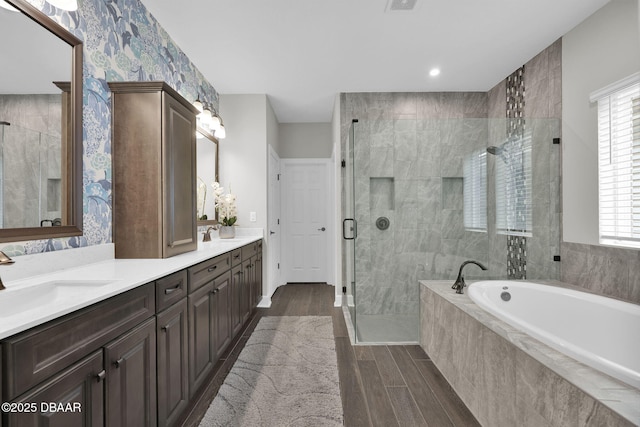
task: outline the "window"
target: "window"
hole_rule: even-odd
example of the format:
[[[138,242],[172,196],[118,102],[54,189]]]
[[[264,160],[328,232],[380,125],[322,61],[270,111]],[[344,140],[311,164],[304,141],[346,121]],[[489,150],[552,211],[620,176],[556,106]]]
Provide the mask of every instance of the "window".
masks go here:
[[[532,236],[532,139],[530,131],[526,130],[522,137],[513,137],[499,147],[495,147],[496,193],[496,233],[520,236]]]
[[[464,202],[464,228],[470,231],[487,232],[487,182],[486,157],[487,153],[483,150],[474,153],[465,159],[464,166],[464,182],[463,186]]]
[[[600,243],[632,247],[640,247],[640,72],[606,87],[592,94],[591,102],[597,101],[598,129],[599,195],[599,229]]]

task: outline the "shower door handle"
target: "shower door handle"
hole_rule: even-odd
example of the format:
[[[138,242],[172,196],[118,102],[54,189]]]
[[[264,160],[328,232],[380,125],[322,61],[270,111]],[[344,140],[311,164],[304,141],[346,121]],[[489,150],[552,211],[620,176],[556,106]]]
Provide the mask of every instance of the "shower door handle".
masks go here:
[[[348,240],[354,240],[357,236],[357,222],[352,218],[347,218],[343,220],[342,229],[343,239]],[[346,225],[347,221],[351,221],[351,225],[350,229],[353,233],[352,237],[347,237],[346,232]]]

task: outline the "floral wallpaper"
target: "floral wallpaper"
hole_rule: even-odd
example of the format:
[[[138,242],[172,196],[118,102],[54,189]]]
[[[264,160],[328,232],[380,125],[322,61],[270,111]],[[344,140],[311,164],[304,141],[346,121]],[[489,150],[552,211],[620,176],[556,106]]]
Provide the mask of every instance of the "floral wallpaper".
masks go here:
[[[79,0],[79,9],[73,12],[60,11],[43,0],[27,0],[34,6],[55,20],[83,41],[84,62],[83,67],[83,140],[84,146],[83,165],[83,236],[69,238],[16,242],[6,245],[0,249],[11,256],[59,250],[108,243],[112,242],[111,167],[111,101],[107,81],[141,81],[164,80],[191,102],[198,98],[218,108],[218,95],[214,88],[202,75],[139,0]]]

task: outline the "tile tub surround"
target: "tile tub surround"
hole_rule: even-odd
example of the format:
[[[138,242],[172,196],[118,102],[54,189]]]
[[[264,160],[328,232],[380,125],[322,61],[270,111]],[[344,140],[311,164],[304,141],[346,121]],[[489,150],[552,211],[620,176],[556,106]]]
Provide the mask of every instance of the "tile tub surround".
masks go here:
[[[640,250],[617,247],[610,247],[564,242],[561,245],[561,281],[579,286],[583,290],[626,301],[640,305]]]
[[[457,295],[451,289],[451,281],[421,281],[421,345],[430,356],[435,364],[482,425],[493,426],[531,425],[576,426],[597,426],[606,425],[625,426],[640,425],[640,390],[627,386],[556,351],[492,316],[473,303],[467,295]],[[549,284],[576,287],[555,282]]]
[[[110,282],[103,286],[97,286],[89,292],[81,291],[71,299],[65,299],[53,302],[45,301],[36,306],[31,307],[26,311],[2,318],[0,325],[0,340],[7,337],[122,293],[198,263],[262,239],[262,229],[255,229],[261,232],[221,242],[219,238],[205,244],[199,243],[198,250],[189,252],[166,259],[108,259],[88,264],[69,265],[66,269],[54,270],[16,280],[5,281],[6,290],[0,291],[0,300],[13,292],[55,281],[72,281],[77,282],[98,280]],[[23,264],[40,263],[47,264],[52,268],[53,262],[47,259],[51,254],[15,257],[15,267]],[[69,257],[82,258],[82,248],[59,252]]]

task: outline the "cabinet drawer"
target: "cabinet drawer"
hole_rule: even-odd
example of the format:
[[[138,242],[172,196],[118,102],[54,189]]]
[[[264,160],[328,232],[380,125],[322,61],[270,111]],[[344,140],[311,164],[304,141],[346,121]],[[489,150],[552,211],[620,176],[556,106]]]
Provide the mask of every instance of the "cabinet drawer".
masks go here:
[[[165,277],[156,281],[156,299],[157,313],[167,308],[187,295],[187,271],[185,269]]]
[[[4,351],[2,376],[5,384],[3,399],[10,400],[68,366],[154,315],[155,311],[155,292],[154,283],[150,283],[127,292],[14,336],[3,341]]]
[[[228,253],[218,256],[189,268],[188,269],[188,292],[191,293],[202,286],[230,269],[231,265],[231,253]]]
[[[258,253],[258,247],[260,246],[261,249],[261,242],[253,242],[241,248],[242,252],[242,261],[246,260],[255,255]]]
[[[243,249],[239,248],[234,250],[231,253],[231,259],[232,267],[239,265],[242,261],[242,250]]]

